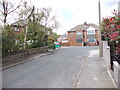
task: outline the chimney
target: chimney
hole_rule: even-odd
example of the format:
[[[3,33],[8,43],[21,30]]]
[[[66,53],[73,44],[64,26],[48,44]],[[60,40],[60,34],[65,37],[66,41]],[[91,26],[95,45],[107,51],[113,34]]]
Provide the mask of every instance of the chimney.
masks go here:
[[[87,26],[87,22],[84,22],[84,25]]]

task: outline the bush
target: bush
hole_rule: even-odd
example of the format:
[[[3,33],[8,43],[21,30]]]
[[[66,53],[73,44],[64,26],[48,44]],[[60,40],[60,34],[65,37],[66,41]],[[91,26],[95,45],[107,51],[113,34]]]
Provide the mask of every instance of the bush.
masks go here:
[[[3,31],[2,32],[2,55],[3,57],[7,55],[8,55],[9,52],[13,51],[18,50],[18,45],[15,44],[15,41],[16,37],[15,33],[13,33],[12,29],[9,27],[7,28]]]
[[[50,44],[49,43],[48,48],[53,49],[55,49],[55,44]]]

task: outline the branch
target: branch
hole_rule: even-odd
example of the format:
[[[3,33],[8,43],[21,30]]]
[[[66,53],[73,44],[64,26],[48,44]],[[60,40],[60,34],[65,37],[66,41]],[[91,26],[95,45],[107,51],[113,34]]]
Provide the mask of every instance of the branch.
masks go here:
[[[34,5],[31,12],[28,16],[27,19],[31,16],[34,10]]]
[[[19,8],[20,6],[20,4],[17,6],[17,7],[9,12],[7,13],[9,14],[13,12]],[[13,7],[13,5],[12,5],[8,10],[11,10],[9,9]],[[19,3],[20,3],[23,1],[21,0]]]
[[[13,9],[14,5],[10,5],[12,6],[7,10],[9,11],[12,7]]]
[[[47,24],[51,22],[55,17],[54,15],[47,23]]]
[[[1,18],[0,21],[4,22]]]
[[[5,2],[3,0],[3,8],[4,12],[3,15],[6,11],[5,6]]]
[[[4,14],[1,9],[0,11],[4,16]]]
[[[9,14],[13,12],[18,8],[20,7],[18,5],[16,8],[9,12],[7,13]]]

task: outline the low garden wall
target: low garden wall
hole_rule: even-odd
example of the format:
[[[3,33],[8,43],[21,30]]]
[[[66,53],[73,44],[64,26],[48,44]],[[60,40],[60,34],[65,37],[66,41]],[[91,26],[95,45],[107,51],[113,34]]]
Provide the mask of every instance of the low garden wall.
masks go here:
[[[4,58],[3,57],[2,63],[8,62],[8,58],[9,60],[10,61],[22,58],[26,57],[30,55],[34,55],[35,54],[48,52],[48,47],[39,47],[41,48],[36,48],[28,49],[24,50],[14,51],[10,53],[9,54],[9,55]]]
[[[106,64],[109,69],[111,74],[113,77],[113,78],[117,85],[119,84],[117,83],[120,83],[118,80],[120,80],[117,78],[120,78],[120,74],[119,76],[120,72],[119,74],[120,71],[120,68],[118,62],[114,61],[113,62],[113,70],[111,70],[111,65],[110,61],[111,63],[110,54],[110,47],[108,46],[108,42],[106,41],[101,42],[103,43],[103,57]]]
[[[111,67],[110,58],[110,47],[108,46],[108,42],[106,41],[102,41],[103,45],[103,57],[107,66],[108,66],[110,70]]]

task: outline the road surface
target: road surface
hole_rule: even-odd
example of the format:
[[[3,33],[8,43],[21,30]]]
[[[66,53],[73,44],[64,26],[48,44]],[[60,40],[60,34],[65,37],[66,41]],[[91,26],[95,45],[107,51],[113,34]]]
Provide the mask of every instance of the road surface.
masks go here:
[[[2,72],[3,78],[2,77],[3,84],[3,88],[69,88],[73,87],[73,85],[76,79],[77,73],[79,72],[84,61],[86,56],[87,56],[89,51],[92,50],[98,50],[98,47],[63,47],[58,49],[57,49],[54,54],[42,57],[40,57],[28,62],[26,62],[17,66],[7,69]]]

